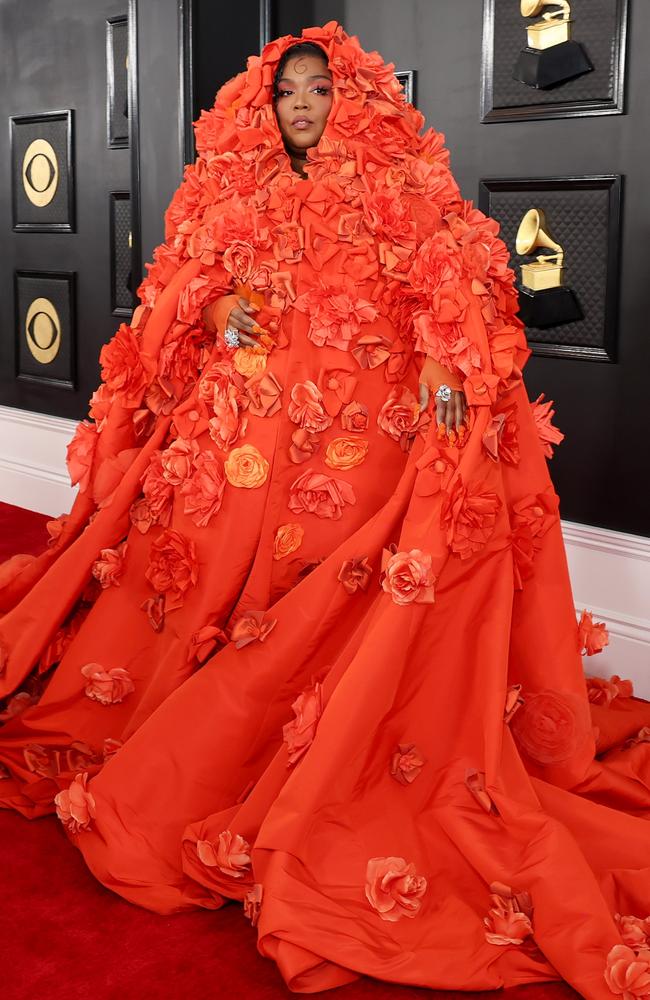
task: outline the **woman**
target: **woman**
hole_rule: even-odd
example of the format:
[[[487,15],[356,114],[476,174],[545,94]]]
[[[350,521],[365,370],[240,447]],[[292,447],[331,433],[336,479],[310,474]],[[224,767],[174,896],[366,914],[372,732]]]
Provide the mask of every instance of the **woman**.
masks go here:
[[[81,490],[70,517],[51,523],[52,547],[33,563],[21,556],[4,568],[5,691],[11,692],[0,748],[6,771],[1,802],[31,817],[55,811],[98,879],[127,898],[162,913],[240,899],[257,930],[259,951],[275,960],[290,989],[305,993],[346,983],[364,973],[395,982],[449,989],[483,989],[564,978],[587,998],[646,995],[650,978],[646,916],[650,910],[648,706],[619,679],[585,685],[579,649],[597,650],[603,639],[586,616],[577,631],[555,497],[544,459],[560,436],[549,424],[548,404],[530,406],[521,382],[525,345],[508,256],[494,223],[460,199],[440,138],[404,100],[391,68],[333,23],[273,42],[225,87],[197,125],[198,156],[166,213],[167,235],[140,290],[141,306],[101,354],[103,382],[70,448],[70,469]]]

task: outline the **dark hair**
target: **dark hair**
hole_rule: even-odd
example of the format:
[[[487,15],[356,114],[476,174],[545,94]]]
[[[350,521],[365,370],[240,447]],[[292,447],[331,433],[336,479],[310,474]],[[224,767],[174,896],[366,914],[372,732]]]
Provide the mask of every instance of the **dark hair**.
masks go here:
[[[278,98],[278,85],[283,73],[289,59],[302,55],[306,55],[318,57],[327,65],[328,61],[326,53],[321,47],[314,43],[310,42],[299,42],[287,49],[283,54],[280,60],[273,79],[273,90],[272,97],[275,102]]]

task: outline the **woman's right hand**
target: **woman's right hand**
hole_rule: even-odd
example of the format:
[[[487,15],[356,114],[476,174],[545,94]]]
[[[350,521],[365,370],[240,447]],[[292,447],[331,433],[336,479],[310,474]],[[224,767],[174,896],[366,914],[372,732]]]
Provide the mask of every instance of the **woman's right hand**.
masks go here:
[[[257,323],[254,317],[259,307],[248,301],[241,296],[238,300],[239,304],[232,309],[228,317],[226,328],[235,328],[239,334],[240,345],[244,347],[258,347],[260,335],[265,332]]]

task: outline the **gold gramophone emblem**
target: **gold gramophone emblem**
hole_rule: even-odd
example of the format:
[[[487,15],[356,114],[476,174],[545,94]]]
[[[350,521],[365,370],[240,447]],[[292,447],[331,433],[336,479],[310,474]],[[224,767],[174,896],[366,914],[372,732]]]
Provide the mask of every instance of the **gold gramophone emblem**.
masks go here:
[[[528,256],[540,249],[552,250],[552,253],[539,253],[535,260],[521,265],[520,315],[526,326],[540,328],[557,326],[583,318],[583,314],[574,291],[565,286],[564,247],[551,236],[544,211],[540,208],[532,208],[524,214],[518,229],[516,239],[516,253],[521,256]]]
[[[570,5],[568,0],[521,0],[521,14],[525,17],[532,17],[542,13],[542,19],[527,28],[528,46],[538,50],[544,50],[569,40],[571,31]],[[561,9],[549,11],[544,9],[550,5]]]
[[[25,152],[22,167],[22,177],[24,190],[29,200],[38,207],[44,207],[50,203],[54,197],[58,186],[59,176],[58,162],[55,150],[47,140],[40,138],[32,141]]]
[[[534,291],[555,287],[563,285],[564,269],[564,249],[548,234],[545,215],[542,209],[532,208],[524,215],[518,230],[516,240],[516,251],[519,256],[529,255],[539,248],[544,247],[556,251],[552,254],[539,254],[534,262],[521,265],[522,284]]]
[[[27,311],[25,322],[25,334],[28,347],[33,357],[41,364],[49,364],[57,355],[60,349],[62,332],[60,319],[55,306],[48,298],[38,297],[32,301]]]
[[[541,15],[541,19],[527,26],[527,46],[521,50],[513,74],[514,79],[537,89],[549,88],[591,71],[593,67],[582,45],[571,38],[573,21],[569,0],[520,0],[520,12],[523,17],[530,18]]]

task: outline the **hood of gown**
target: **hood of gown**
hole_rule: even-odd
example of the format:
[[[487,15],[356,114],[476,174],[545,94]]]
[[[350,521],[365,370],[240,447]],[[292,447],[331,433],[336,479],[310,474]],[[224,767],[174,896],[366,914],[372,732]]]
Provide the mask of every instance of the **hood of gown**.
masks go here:
[[[518,301],[507,248],[497,236],[499,225],[462,199],[451,172],[443,135],[424,125],[423,115],[407,102],[392,65],[375,52],[367,52],[333,20],[323,27],[306,28],[300,37],[285,36],[267,44],[260,55],[249,57],[246,71],[227,82],[218,92],[213,108],[203,112],[195,124],[198,159],[186,168],[184,179],[166,213],[166,240],[156,251],[139,293],[143,307],[134,315],[133,328],[139,327],[169,281],[189,258],[198,260],[201,272],[193,277],[179,302],[178,320],[186,330],[201,328],[201,313],[206,303],[243,285],[262,293],[278,315],[294,303],[286,266],[306,255],[319,282],[336,264],[341,285],[373,279],[372,301],[408,343],[460,375],[470,404],[489,404],[521,378],[521,369],[529,353],[517,313]],[[292,169],[276,119],[272,97],[274,73],[285,50],[303,40],[322,47],[333,76],[333,104],[319,144],[308,151],[305,180]],[[465,320],[471,296],[478,296],[486,331],[479,336]]]

